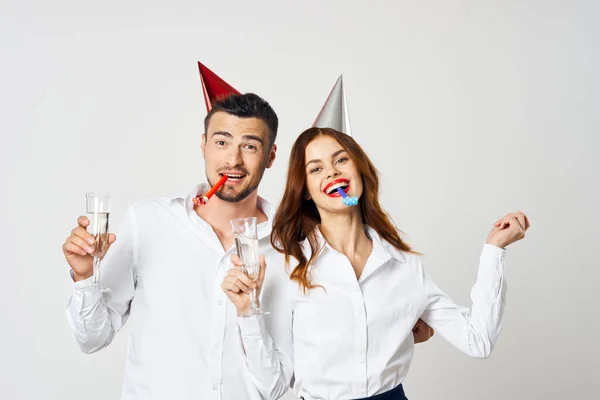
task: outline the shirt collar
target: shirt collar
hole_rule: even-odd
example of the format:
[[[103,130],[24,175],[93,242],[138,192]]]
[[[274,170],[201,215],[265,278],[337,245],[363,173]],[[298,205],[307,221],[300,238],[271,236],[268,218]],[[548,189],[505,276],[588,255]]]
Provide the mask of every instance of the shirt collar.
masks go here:
[[[398,249],[390,243],[380,237],[378,233],[372,227],[367,227],[367,232],[368,236],[372,239],[374,244],[374,250],[377,245],[378,250],[390,257],[404,263],[406,259],[402,251]]]
[[[364,228],[367,235],[373,242],[373,254],[382,261],[382,263],[391,258],[393,258],[401,262],[405,263],[406,259],[401,250],[398,249],[388,242],[380,237],[376,230],[365,224]],[[318,225],[315,229],[316,236],[318,245],[317,249],[326,249],[335,251],[325,240],[320,230]],[[307,238],[302,242],[302,246],[308,254],[310,252],[310,245]]]

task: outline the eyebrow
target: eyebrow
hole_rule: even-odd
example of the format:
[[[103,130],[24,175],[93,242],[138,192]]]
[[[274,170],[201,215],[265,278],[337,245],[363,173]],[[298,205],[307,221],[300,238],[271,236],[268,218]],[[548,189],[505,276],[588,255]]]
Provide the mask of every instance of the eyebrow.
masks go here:
[[[243,135],[243,139],[250,140],[254,140],[260,142],[262,144],[264,142],[262,138],[258,136],[252,135]]]
[[[264,140],[258,136],[254,135],[243,135],[242,138],[246,140],[254,140],[260,142],[261,144],[264,143]],[[217,135],[226,137],[231,139],[234,136],[230,133],[225,131],[216,131],[218,132],[214,132],[211,136],[211,138]]]
[[[218,132],[214,132],[211,136],[211,138],[217,135],[224,136],[228,138],[233,138],[233,134],[232,136],[229,132],[221,131],[216,131]]]
[[[337,156],[341,153],[347,151],[344,149],[340,149],[332,154],[331,158],[335,158]],[[319,159],[314,159],[307,162],[306,165],[307,166],[312,163],[316,163],[322,161]]]

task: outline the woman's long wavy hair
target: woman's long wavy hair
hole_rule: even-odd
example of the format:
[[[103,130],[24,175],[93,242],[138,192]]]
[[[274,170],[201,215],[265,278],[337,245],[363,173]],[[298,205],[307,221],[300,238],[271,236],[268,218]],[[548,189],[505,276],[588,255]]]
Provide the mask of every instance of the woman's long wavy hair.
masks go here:
[[[290,278],[298,282],[305,291],[314,287],[308,274],[309,267],[318,254],[318,243],[315,228],[321,221],[317,208],[312,199],[307,199],[305,153],[308,144],[321,135],[329,136],[336,140],[348,153],[362,177],[363,191],[359,204],[363,222],[372,228],[385,240],[401,251],[412,252],[410,246],[402,241],[398,230],[394,225],[390,217],[382,209],[379,203],[379,183],[378,172],[364,151],[352,137],[331,128],[309,128],[299,135],[292,148],[285,191],[280,205],[275,215],[271,237],[271,242],[274,248],[285,256],[286,266],[292,256],[299,262],[291,273]],[[304,254],[300,243],[306,238],[310,242],[311,254],[308,260]]]

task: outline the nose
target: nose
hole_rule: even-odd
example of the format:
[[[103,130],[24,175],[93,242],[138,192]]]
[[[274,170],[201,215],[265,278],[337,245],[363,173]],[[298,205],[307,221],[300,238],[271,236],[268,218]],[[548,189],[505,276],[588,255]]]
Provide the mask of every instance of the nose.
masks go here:
[[[232,146],[229,150],[226,156],[226,160],[229,165],[233,167],[240,165],[243,163],[242,156],[240,149],[234,146]]]
[[[332,165],[327,171],[327,178],[334,178],[340,175],[342,173],[334,166],[336,165]]]

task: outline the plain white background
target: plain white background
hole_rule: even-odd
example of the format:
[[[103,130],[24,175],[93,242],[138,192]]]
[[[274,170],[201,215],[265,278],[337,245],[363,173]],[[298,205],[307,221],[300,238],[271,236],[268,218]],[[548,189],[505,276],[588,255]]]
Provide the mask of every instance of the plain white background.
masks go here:
[[[1,199],[0,399],[119,399],[122,384],[128,327],[119,333],[111,346],[92,356],[81,353],[72,339],[63,313],[71,288],[60,246],[84,210],[84,192],[106,189],[115,193],[113,227],[117,230],[126,207],[142,198],[185,191],[205,178],[199,143],[205,110],[196,63],[199,59],[239,90],[256,92],[272,103],[280,118],[278,160],[265,177],[259,193],[276,204],[282,193],[289,151],[296,136],[311,124],[340,72],[344,74],[353,132],[382,173],[382,202],[414,247],[425,254],[424,262],[439,286],[460,303],[470,305],[469,292],[475,278],[479,253],[490,225],[505,213],[520,209],[527,212],[533,224],[526,240],[509,248],[507,258],[508,300],[503,333],[490,360],[469,359],[437,336],[419,347],[405,387],[410,399],[593,399],[600,393],[600,353],[598,232],[599,134],[600,7],[593,1],[436,1],[339,2],[305,1],[297,6],[280,1],[240,2],[74,1],[2,1],[0,20]]]

